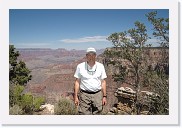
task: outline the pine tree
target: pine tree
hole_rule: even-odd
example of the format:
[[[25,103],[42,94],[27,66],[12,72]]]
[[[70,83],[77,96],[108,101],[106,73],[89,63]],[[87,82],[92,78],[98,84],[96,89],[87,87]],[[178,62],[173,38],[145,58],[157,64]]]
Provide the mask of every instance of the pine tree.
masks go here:
[[[9,50],[9,79],[10,83],[20,85],[26,85],[29,80],[31,80],[32,76],[30,75],[30,71],[26,66],[26,64],[22,61],[18,61],[18,59],[19,55],[20,55],[18,51],[16,51],[15,47],[12,45],[10,45]]]

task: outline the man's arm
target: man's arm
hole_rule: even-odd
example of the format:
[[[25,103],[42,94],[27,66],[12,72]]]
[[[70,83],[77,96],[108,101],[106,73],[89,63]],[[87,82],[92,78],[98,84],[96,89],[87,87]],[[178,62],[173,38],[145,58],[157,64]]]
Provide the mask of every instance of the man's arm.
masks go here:
[[[102,87],[103,96],[106,96],[106,81],[104,79],[101,81]]]
[[[74,101],[76,106],[80,105],[79,104],[78,94],[80,85],[80,81],[77,77],[75,82],[74,89]]]
[[[106,105],[107,101],[106,97],[107,99],[106,95],[107,97],[106,92],[106,81],[103,79],[101,82],[102,89],[103,95],[103,100],[102,101],[103,105]]]

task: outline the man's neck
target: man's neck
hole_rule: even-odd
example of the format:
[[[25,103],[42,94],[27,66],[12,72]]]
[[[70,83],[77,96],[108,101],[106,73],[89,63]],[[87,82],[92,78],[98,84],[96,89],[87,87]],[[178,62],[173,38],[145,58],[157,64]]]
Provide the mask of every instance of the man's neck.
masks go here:
[[[87,62],[87,64],[91,67],[93,67],[95,65],[95,61],[90,61],[92,62]]]

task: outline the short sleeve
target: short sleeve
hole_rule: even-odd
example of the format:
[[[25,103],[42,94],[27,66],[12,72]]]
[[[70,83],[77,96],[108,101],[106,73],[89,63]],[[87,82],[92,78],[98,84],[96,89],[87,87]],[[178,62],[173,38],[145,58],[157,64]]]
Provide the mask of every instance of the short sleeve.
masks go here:
[[[81,78],[79,65],[78,65],[75,72],[74,77],[79,79],[80,78]]]
[[[105,70],[104,65],[102,65],[102,70],[101,79],[103,79],[107,78],[107,76]]]

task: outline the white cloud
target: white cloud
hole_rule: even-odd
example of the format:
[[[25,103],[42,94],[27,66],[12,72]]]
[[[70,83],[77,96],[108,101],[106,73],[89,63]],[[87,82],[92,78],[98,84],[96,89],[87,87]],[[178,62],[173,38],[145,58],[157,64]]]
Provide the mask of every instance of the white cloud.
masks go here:
[[[80,43],[93,42],[101,42],[108,41],[106,40],[107,36],[93,36],[91,37],[86,37],[74,39],[68,39],[58,40],[65,43]]]
[[[47,43],[19,43],[14,45],[16,45],[16,47],[21,48],[37,48],[48,47],[51,45]]]

